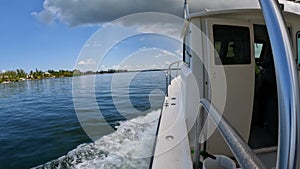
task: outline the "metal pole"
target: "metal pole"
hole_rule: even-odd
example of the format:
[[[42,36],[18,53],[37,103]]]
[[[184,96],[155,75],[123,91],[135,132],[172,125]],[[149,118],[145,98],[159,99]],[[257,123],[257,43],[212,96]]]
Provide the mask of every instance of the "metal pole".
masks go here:
[[[166,81],[166,89],[165,93],[168,98],[168,89],[169,83],[168,70],[166,74],[165,73]]]
[[[225,118],[225,117],[221,115],[211,103],[205,99],[200,99],[200,103],[211,118],[213,122],[217,125],[217,127],[227,144],[231,150],[231,151],[243,169],[263,169],[265,168],[261,162],[256,155],[248,145],[234,129],[230,124]]]
[[[189,14],[189,9],[187,0],[185,0],[184,3],[184,11],[183,16],[185,20],[188,16]]]
[[[259,0],[265,20],[267,27],[271,43],[274,60],[276,74],[278,95],[279,111],[279,137],[277,161],[277,169],[295,169],[300,167],[299,162],[300,144],[300,140],[299,136],[300,132],[300,125],[299,112],[300,108],[299,97],[299,86],[297,76],[297,72],[295,60],[293,56],[292,44],[291,43],[285,21],[284,19],[277,0]]]
[[[195,138],[194,149],[194,156],[193,161],[194,159],[193,167],[194,169],[198,169],[203,166],[200,166],[200,146],[199,139],[202,128],[200,121],[202,119],[200,119],[201,117],[200,116],[202,112],[202,107],[199,106],[198,114],[195,125],[195,136],[194,140]]]

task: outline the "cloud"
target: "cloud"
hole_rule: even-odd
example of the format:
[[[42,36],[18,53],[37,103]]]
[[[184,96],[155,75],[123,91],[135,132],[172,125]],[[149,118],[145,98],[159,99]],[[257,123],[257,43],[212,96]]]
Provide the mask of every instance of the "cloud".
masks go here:
[[[32,12],[31,15],[38,19],[40,21],[47,24],[51,24],[53,23],[55,19],[55,15],[51,12],[47,10],[43,11],[42,11],[38,13],[36,12]]]
[[[108,70],[108,67],[105,65],[101,65],[100,68],[102,70]]]
[[[49,1],[45,0],[43,4],[43,8],[45,9],[39,12],[32,12],[31,15],[38,19],[40,21],[44,23],[51,24],[55,21],[56,17],[60,16],[57,14],[59,10],[59,6],[57,6],[49,4]]]
[[[55,19],[72,26],[80,25],[85,24],[95,24],[108,22],[127,15],[136,13],[145,12],[160,12],[172,14],[179,16],[182,16],[183,0],[137,0],[94,0],[44,0],[43,6],[43,10],[38,12],[33,12],[32,15],[38,18],[38,19],[47,23],[51,22]],[[233,5],[229,2],[234,2],[234,5],[238,5],[249,4],[253,0],[235,1],[213,1],[206,2],[206,0],[200,0],[203,2],[199,2],[199,0],[191,0],[191,9],[197,10],[197,9],[201,8],[200,4],[204,5],[203,7],[228,6]]]
[[[171,63],[180,59],[181,58],[177,57],[175,53],[162,49],[154,48],[150,48],[148,49],[140,50],[128,56],[121,61],[121,63],[110,66],[109,67],[113,69],[118,69],[135,70],[156,69],[168,68],[168,64],[165,63]]]
[[[145,12],[161,12],[176,15],[181,17],[183,9],[183,0],[44,0],[43,6],[43,10],[34,12],[31,12],[33,16],[46,23],[51,23],[55,20],[57,20],[71,26],[83,25],[100,24],[108,22],[124,16],[136,13]],[[196,12],[203,11],[205,8],[214,10],[219,9],[253,8],[259,8],[258,1],[248,0],[226,0],[228,1],[220,0],[189,0],[190,10],[192,12]],[[289,2],[284,1],[288,9],[296,12],[300,12],[300,5]]]
[[[148,23],[144,23],[138,26],[137,31],[138,32],[148,33],[152,33],[154,32],[163,34],[172,35],[180,35],[182,26],[181,24],[180,26],[181,22],[173,23],[160,23],[150,22]]]
[[[42,20],[48,21],[54,18],[69,25],[73,26],[85,24],[92,24],[103,23],[111,21],[120,17],[135,13],[144,12],[164,12],[171,13],[175,14],[182,11],[173,10],[182,6],[182,0],[150,0],[152,1],[144,0],[106,0],[44,0],[43,6],[43,10],[39,12],[35,12],[32,14]],[[46,16],[52,16],[50,17],[44,17]]]
[[[171,52],[166,50],[162,50],[162,53],[166,56],[170,55],[171,56],[175,55],[175,54]]]
[[[175,57],[173,56],[180,57],[182,56],[182,52],[179,48],[176,52],[175,50],[173,54],[173,52],[162,49],[160,49],[152,48],[155,50],[159,50],[159,53],[158,53],[152,56],[157,59],[161,58],[165,58],[169,56]]]
[[[78,62],[78,65],[93,65],[97,63],[92,59],[88,58],[89,59],[82,60]]]
[[[121,66],[119,65],[114,65],[113,64],[112,69],[120,69]]]

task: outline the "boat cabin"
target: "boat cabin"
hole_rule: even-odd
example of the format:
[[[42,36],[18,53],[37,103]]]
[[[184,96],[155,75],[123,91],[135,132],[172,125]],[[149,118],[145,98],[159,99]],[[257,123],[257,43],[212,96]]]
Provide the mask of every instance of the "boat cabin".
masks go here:
[[[153,163],[153,168],[158,168],[162,166],[166,168],[198,168],[194,154],[198,149],[212,155],[224,155],[234,159],[232,152],[224,140],[212,119],[199,108],[199,100],[204,99],[209,100],[216,110],[221,113],[231,126],[253,151],[258,157],[266,168],[271,168],[276,166],[279,124],[279,110],[276,74],[271,41],[262,11],[258,9],[238,9],[240,10],[208,11],[189,15],[186,19],[186,24],[183,30],[184,46],[183,63],[180,76],[173,79],[168,89],[168,96],[164,102],[175,106],[165,106],[162,113]],[[294,53],[294,64],[300,65],[300,16],[294,13],[283,12]],[[172,159],[179,159],[172,164],[165,164]],[[171,125],[164,121],[175,121]],[[170,140],[175,140],[173,145]],[[200,155],[200,161],[204,159]]]

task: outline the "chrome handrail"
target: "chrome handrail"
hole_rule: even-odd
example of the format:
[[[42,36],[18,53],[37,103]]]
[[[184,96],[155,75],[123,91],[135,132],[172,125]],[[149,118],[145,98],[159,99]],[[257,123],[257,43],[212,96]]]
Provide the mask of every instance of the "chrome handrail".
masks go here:
[[[172,77],[172,69],[173,65],[177,64],[176,68],[174,69],[176,69],[176,73],[174,77],[177,77],[179,75],[180,63],[184,62],[180,60],[181,61],[176,61],[170,64],[167,71],[166,76],[166,96],[168,96],[168,86],[170,85],[173,78]]]
[[[189,8],[187,0],[185,0],[184,3],[184,9],[183,18],[186,19],[189,15]]]
[[[279,108],[279,138],[277,158],[277,169],[293,169],[300,168],[300,120],[299,87],[297,75],[297,70],[295,60],[293,54],[292,45],[285,21],[282,12],[279,7],[277,0],[259,0],[267,27],[271,43],[275,66]]]
[[[248,145],[234,129],[224,116],[221,115],[217,110],[209,101],[205,99],[201,99],[200,101],[199,114],[201,111],[203,107],[206,113],[207,112],[210,117],[217,127],[223,138],[224,139],[231,150],[231,151],[239,163],[240,167],[244,169],[263,169],[265,168],[262,163],[256,155]],[[199,152],[195,152],[195,154],[199,154]],[[196,157],[197,160],[200,157]],[[195,150],[198,151],[200,150]]]

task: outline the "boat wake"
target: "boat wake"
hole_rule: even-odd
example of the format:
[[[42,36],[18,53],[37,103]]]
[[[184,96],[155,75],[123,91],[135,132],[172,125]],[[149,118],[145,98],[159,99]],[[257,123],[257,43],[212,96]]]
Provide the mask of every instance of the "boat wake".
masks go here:
[[[138,168],[140,169],[145,168],[149,168],[149,166],[153,150],[157,126],[160,113],[160,110],[149,112],[146,116],[141,116],[133,119],[121,122],[117,129],[114,133],[104,136],[95,142],[93,143],[86,143],[79,145],[76,149],[72,150],[65,155],[57,159],[36,167],[34,169],[51,169],[55,168],[86,169],[113,169],[111,168],[118,169]]]

